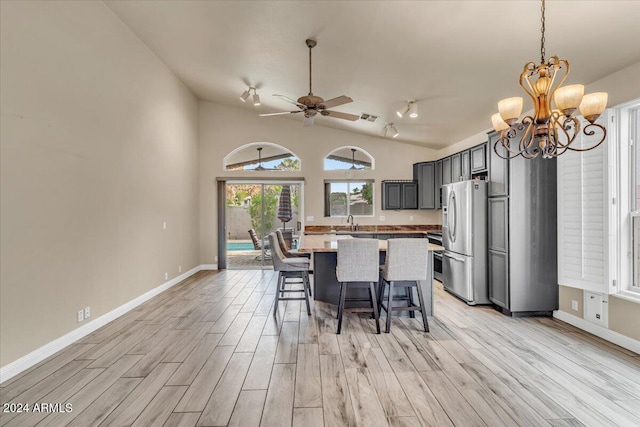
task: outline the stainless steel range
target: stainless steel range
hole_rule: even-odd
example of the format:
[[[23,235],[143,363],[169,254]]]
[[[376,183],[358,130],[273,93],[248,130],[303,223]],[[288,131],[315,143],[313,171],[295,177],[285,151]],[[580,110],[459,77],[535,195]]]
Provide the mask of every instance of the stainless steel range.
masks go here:
[[[442,283],[442,263],[443,251],[434,251],[434,278]],[[437,245],[442,246],[442,232],[432,231],[434,232],[428,232],[427,235],[429,242]]]

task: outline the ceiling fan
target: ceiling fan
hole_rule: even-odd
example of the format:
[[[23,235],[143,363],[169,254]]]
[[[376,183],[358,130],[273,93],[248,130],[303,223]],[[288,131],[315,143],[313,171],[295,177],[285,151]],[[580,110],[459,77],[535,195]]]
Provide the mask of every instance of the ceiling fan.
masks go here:
[[[309,49],[309,95],[301,97],[296,101],[286,96],[276,94],[272,95],[278,97],[297,106],[300,110],[262,114],[259,116],[269,116],[302,113],[304,113],[304,122],[303,127],[313,126],[314,118],[318,113],[324,116],[332,117],[346,120],[355,121],[359,119],[358,115],[351,114],[328,110],[330,108],[349,103],[354,101],[349,97],[344,95],[326,101],[322,98],[313,94],[312,89],[312,48],[316,46],[317,42],[312,39],[307,39],[306,44]]]
[[[258,155],[258,166],[249,170],[257,171],[276,170],[281,170],[278,168],[267,168],[263,167],[262,162],[261,154],[263,149],[263,147],[257,147]]]

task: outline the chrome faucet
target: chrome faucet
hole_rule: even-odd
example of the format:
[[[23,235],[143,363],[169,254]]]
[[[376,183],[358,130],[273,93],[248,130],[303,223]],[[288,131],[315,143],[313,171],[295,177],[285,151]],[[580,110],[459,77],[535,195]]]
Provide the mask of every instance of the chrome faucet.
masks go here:
[[[353,223],[354,219],[353,215],[350,214],[347,218],[347,222],[350,226],[350,231],[354,231],[354,225]]]

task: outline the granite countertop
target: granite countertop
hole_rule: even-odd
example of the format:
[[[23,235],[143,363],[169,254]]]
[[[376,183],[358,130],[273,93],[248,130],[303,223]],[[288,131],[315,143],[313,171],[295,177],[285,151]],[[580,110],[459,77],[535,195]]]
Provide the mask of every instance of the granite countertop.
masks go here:
[[[300,243],[298,249],[299,252],[337,252],[337,241],[343,239],[349,239],[354,238],[348,235],[328,234],[318,235],[320,234],[312,234],[310,235],[305,235],[300,237]],[[436,251],[445,250],[441,246],[429,243],[429,251]],[[379,247],[380,251],[386,251],[387,247],[387,240],[379,240]]]
[[[314,225],[310,226],[305,226],[304,235],[320,235],[335,234],[339,235],[364,234],[426,234],[431,231],[441,231],[441,225],[359,225],[357,231],[351,231],[349,226],[343,225]]]

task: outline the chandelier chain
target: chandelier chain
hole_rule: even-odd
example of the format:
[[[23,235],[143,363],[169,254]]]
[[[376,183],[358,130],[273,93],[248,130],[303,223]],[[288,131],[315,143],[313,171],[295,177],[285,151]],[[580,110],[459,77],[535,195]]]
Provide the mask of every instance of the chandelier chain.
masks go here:
[[[541,64],[545,64],[545,9],[545,0],[542,0],[541,13]]]

